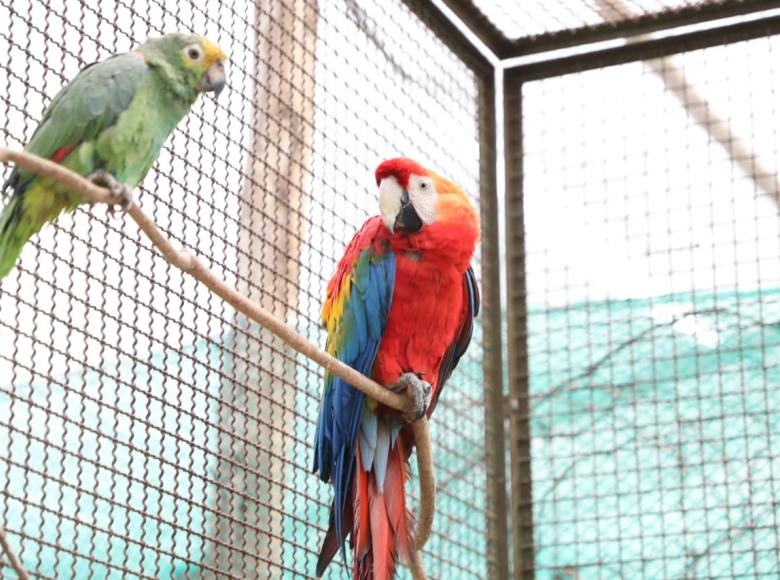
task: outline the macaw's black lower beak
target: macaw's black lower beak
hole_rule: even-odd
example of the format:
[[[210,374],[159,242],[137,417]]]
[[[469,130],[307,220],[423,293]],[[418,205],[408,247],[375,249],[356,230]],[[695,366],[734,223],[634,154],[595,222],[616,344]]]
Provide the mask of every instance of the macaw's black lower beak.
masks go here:
[[[409,197],[408,191],[404,190],[401,197],[401,206],[395,218],[393,226],[393,231],[409,234],[418,232],[422,229],[423,223]]]
[[[224,66],[224,62],[218,61],[211,64],[207,70],[207,71],[199,81],[197,87],[200,92],[213,92],[216,98],[221,93],[225,86],[226,80]]]

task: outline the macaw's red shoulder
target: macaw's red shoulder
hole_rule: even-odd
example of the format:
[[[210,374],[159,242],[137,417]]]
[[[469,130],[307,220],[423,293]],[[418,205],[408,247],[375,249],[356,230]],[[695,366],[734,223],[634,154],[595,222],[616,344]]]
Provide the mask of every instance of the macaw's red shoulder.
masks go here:
[[[330,280],[327,287],[327,297],[324,306],[323,313],[330,302],[340,295],[343,284],[353,270],[355,263],[363,251],[371,247],[377,256],[385,255],[390,249],[389,242],[390,234],[379,215],[368,219],[352,239],[346,248],[343,256],[339,262],[336,271]]]
[[[388,248],[383,242],[388,241],[391,235],[384,223],[381,217],[377,215],[369,218],[355,235],[346,248],[344,255],[339,263],[339,271],[344,266],[351,265],[361,251],[368,248],[373,245],[376,251],[382,253],[386,253]]]

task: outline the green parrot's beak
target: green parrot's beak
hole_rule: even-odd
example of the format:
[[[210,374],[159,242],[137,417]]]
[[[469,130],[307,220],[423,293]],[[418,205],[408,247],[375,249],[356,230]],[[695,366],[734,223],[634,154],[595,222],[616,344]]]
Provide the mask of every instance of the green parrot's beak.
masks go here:
[[[221,93],[225,86],[226,80],[224,67],[224,63],[221,61],[216,61],[210,65],[206,72],[197,83],[197,88],[199,92],[213,92],[216,97]]]

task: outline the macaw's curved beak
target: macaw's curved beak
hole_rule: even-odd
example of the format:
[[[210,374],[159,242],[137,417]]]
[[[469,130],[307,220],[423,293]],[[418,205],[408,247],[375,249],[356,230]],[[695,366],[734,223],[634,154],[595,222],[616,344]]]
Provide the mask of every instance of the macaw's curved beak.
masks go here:
[[[225,86],[226,80],[224,65],[223,61],[216,61],[208,67],[206,72],[197,83],[197,88],[199,92],[213,92],[216,98],[221,93]]]
[[[409,234],[418,232],[422,229],[423,223],[414,206],[410,199],[408,190],[404,189],[400,199],[401,205],[394,221],[393,228],[393,232],[399,232]]]

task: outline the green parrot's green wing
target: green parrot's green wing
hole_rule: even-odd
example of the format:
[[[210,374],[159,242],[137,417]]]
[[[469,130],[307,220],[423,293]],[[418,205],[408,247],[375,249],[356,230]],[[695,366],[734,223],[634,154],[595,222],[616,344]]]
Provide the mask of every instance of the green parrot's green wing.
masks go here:
[[[117,121],[118,117],[130,104],[149,69],[141,56],[133,53],[114,55],[104,61],[87,66],[54,97],[25,150],[48,159],[59,160],[80,143],[94,138]],[[3,189],[9,186],[17,192],[25,188],[34,176],[24,171],[14,171]]]

